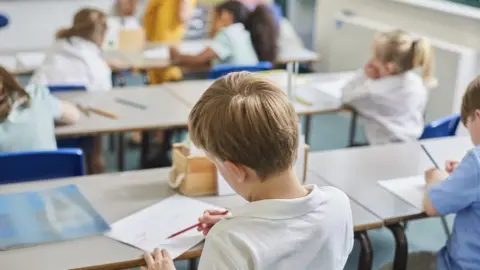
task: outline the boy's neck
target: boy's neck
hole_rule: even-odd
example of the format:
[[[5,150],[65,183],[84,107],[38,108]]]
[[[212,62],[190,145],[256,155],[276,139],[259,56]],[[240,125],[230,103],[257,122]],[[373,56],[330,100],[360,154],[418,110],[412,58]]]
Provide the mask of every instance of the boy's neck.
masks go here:
[[[251,202],[269,199],[291,199],[300,198],[308,195],[308,190],[303,187],[298,180],[293,170],[288,170],[288,171],[272,176],[262,181],[252,185],[250,193],[247,200]]]

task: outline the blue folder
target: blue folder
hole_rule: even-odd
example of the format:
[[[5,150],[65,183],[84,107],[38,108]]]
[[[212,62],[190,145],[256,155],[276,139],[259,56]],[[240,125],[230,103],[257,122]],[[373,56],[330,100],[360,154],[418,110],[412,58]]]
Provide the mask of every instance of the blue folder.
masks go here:
[[[110,229],[109,225],[99,214],[79,191],[76,185],[68,185],[55,188],[34,192],[13,193],[0,195],[0,249],[4,250],[12,248],[34,245],[51,242],[63,241],[78,238],[102,234]]]

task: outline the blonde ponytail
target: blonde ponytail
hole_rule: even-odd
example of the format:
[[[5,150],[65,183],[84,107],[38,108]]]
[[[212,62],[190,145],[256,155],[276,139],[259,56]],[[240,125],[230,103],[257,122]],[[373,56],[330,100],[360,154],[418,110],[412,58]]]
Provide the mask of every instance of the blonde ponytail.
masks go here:
[[[420,39],[413,41],[412,46],[413,52],[412,67],[415,68],[419,68],[419,67],[423,69],[423,77],[425,84],[431,86],[437,82],[433,75],[434,71],[434,56],[433,49],[430,43],[424,38],[420,38]]]

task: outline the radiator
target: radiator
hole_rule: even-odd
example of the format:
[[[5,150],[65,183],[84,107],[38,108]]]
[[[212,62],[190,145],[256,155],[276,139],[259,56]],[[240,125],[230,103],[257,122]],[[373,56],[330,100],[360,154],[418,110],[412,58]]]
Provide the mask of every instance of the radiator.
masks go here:
[[[429,121],[443,117],[450,114],[459,112],[463,94],[468,84],[480,72],[480,53],[475,49],[446,42],[439,39],[423,35],[432,43],[436,57],[435,70],[435,75],[438,81],[438,85],[430,90],[430,95],[426,113],[426,120]],[[353,15],[342,15],[337,16],[335,23],[336,27],[329,45],[329,52],[327,58],[329,71],[334,72],[351,70],[361,68],[368,61],[371,51],[371,45],[375,35],[379,31],[394,29],[395,27],[387,25],[365,18]],[[422,34],[412,32],[413,35],[420,36]]]

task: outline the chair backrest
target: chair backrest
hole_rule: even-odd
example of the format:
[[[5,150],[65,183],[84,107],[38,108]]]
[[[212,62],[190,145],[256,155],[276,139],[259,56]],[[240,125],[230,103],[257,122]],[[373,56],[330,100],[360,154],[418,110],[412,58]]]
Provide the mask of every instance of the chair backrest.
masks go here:
[[[454,114],[438,120],[433,121],[426,125],[423,132],[422,136],[420,137],[421,141],[423,139],[436,138],[454,136],[460,121],[460,114]]]
[[[209,79],[217,79],[232,72],[238,72],[242,71],[257,72],[261,71],[270,70],[274,67],[273,66],[270,62],[264,61],[262,61],[258,63],[259,64],[248,66],[250,65],[234,65],[224,64],[218,65],[214,67],[209,71],[208,76]]]
[[[48,85],[50,86],[46,86],[49,88],[50,92],[58,92],[75,91],[85,91],[86,89],[87,88],[83,85]]]
[[[0,153],[0,184],[14,183],[38,180],[44,180],[67,177],[80,176],[85,174],[83,150],[75,148],[69,148],[67,149],[62,149],[46,151],[13,152],[7,153]]]
[[[9,20],[7,16],[1,13],[0,14],[0,28],[7,26],[9,24]]]

